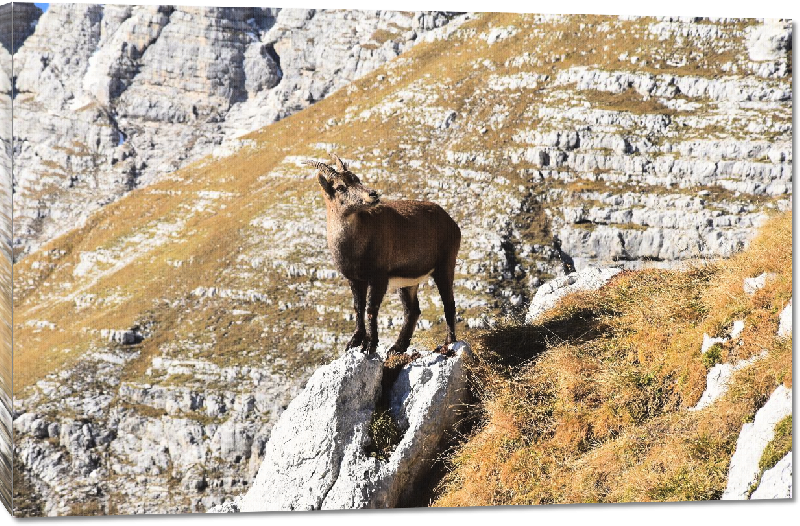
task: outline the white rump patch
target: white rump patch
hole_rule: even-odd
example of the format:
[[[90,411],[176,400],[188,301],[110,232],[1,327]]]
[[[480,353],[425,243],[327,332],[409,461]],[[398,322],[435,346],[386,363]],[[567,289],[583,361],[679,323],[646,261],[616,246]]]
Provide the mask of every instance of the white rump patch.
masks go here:
[[[415,278],[393,277],[389,279],[387,290],[390,291],[415,285],[427,280],[432,274],[434,270],[432,270],[425,275]]]

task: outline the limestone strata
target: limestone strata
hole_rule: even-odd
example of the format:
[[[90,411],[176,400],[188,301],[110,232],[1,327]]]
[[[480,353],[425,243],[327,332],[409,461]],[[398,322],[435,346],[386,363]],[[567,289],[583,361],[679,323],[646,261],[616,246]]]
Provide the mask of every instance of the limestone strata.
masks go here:
[[[0,503],[10,510],[12,499],[13,433],[11,425],[12,397],[12,383],[10,361],[12,356],[11,339],[12,299],[12,272],[10,239],[11,235],[11,201],[12,195],[11,150],[11,76],[11,56],[4,46],[10,44],[10,5],[2,5],[0,9],[0,37],[2,41],[0,48],[0,356],[9,357],[9,363],[4,359],[0,371]]]
[[[54,4],[44,13],[15,57],[18,96],[14,99],[16,160],[15,251],[22,255],[84,220],[94,210],[120,197],[132,188],[145,185],[206,154],[236,151],[237,137],[292,114],[380,66],[414,44],[420,34],[445,24],[451,15],[439,12],[413,13],[244,8]]]
[[[82,359],[80,364],[39,381],[34,393],[24,399],[17,399],[14,413],[15,449],[44,506],[44,515],[75,514],[77,505],[91,494],[105,507],[111,495],[116,514],[201,512],[231,495],[245,490],[256,474],[272,425],[299,386],[304,373],[293,379],[273,374],[268,366],[256,363],[247,367],[221,367],[203,360],[156,357],[148,370],[146,383],[121,379],[124,366],[139,357],[139,350],[114,342]],[[110,331],[109,340],[120,334],[140,334],[132,331]]]
[[[15,104],[25,110],[16,146],[24,166],[17,181],[18,253],[70,226],[130,188],[164,176],[167,180],[132,193],[120,207],[132,223],[93,246],[59,240],[21,262],[15,286],[21,305],[18,329],[34,342],[45,333],[70,335],[70,318],[90,320],[122,308],[131,323],[152,318],[157,335],[160,321],[183,334],[144,338],[136,366],[152,375],[130,378],[112,372],[138,344],[124,344],[126,327],[110,321],[77,336],[88,347],[72,348],[67,337],[36,351],[60,357],[89,356],[80,369],[71,362],[17,397],[16,415],[33,414],[48,425],[25,428],[19,443],[25,470],[51,513],[65,513],[86,494],[101,508],[112,500],[121,511],[196,511],[244,490],[253,462],[242,449],[217,462],[216,428],[238,413],[232,424],[270,425],[274,413],[219,411],[232,406],[230,381],[244,394],[267,392],[263,379],[273,377],[275,400],[308,378],[306,366],[327,362],[347,343],[354,320],[350,290],[332,266],[326,245],[325,216],[311,172],[301,162],[339,152],[365,182],[392,198],[431,199],[447,210],[463,229],[454,290],[460,327],[484,328],[527,309],[535,288],[585,266],[675,266],[688,259],[725,256],[745,245],[766,213],[791,207],[791,87],[785,38],[792,26],[756,20],[663,19],[521,15],[462,15],[440,27],[446,15],[274,10],[239,16],[224,10],[74,6],[53,5],[15,57],[21,67]],[[322,107],[327,116],[314,130],[319,142],[273,148],[269,131],[244,138],[235,135],[298,110],[341,86],[338,108]],[[103,454],[112,414],[124,415],[129,429],[146,437],[145,444],[119,442],[113,486],[92,486],[81,450]],[[184,442],[147,457],[154,468],[135,464],[135,453],[184,430],[191,439],[208,446],[205,479],[181,457]],[[189,277],[156,287],[148,301],[134,302],[120,278],[169,274]],[[443,324],[441,302],[434,287],[422,283],[420,330]],[[229,232],[230,258],[209,262],[206,234],[229,215]],[[387,297],[378,320],[383,339],[395,335],[403,316],[397,298]],[[220,167],[249,163],[269,150],[270,169],[247,166],[249,184]],[[168,194],[171,206],[146,224],[137,224],[135,214]],[[226,434],[263,445],[268,433]],[[199,42],[217,47],[227,63],[215,63]],[[229,374],[231,356],[215,352],[232,344],[239,371]],[[212,154],[183,171],[162,175],[206,152]],[[93,438],[80,450],[76,418]],[[165,497],[161,489],[177,479],[187,483]],[[43,27],[65,33],[63,39],[44,38]],[[49,435],[52,423],[73,430],[64,435]],[[232,155],[231,164],[216,162],[213,155]],[[74,395],[85,391],[102,404]]]

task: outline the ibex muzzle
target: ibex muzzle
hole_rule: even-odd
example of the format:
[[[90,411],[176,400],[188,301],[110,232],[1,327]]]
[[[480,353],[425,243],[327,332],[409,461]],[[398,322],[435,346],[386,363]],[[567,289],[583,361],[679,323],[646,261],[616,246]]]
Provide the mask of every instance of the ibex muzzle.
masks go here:
[[[318,170],[318,183],[322,189],[327,211],[327,241],[337,268],[349,281],[353,295],[357,327],[347,347],[361,346],[364,353],[374,353],[378,343],[377,315],[387,289],[398,288],[404,309],[404,324],[390,353],[401,353],[408,349],[420,312],[417,294],[419,283],[432,276],[441,296],[448,328],[445,346],[455,341],[455,306],[453,289],[455,265],[461,238],[460,228],[442,208],[434,203],[422,201],[381,201],[376,191],[365,186],[336,155],[332,155],[336,168],[317,161],[305,162]],[[365,311],[370,324],[365,326]]]

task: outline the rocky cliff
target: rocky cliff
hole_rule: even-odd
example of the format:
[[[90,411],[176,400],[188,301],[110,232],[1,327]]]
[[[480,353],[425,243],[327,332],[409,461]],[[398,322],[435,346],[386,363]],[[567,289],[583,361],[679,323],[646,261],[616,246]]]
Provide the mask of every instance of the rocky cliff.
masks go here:
[[[253,480],[275,418],[315,368],[337,357],[353,330],[352,300],[344,279],[332,268],[325,240],[325,212],[313,175],[301,162],[338,153],[364,181],[388,198],[430,199],[442,205],[459,223],[464,233],[455,282],[459,334],[495,325],[505,315],[522,315],[543,282],[594,262],[624,267],[673,266],[692,258],[727,256],[745,244],[766,213],[791,203],[791,26],[780,21],[487,14],[460,16],[426,33],[439,15],[271,12],[229,23],[259,27],[257,40],[242,48],[240,31],[207,30],[239,70],[196,69],[164,59],[197,52],[167,29],[190,17],[221,17],[224,12],[136,8],[131,11],[72,6],[80,16],[64,16],[77,40],[58,43],[87,58],[80,64],[43,50],[53,41],[31,35],[16,56],[31,52],[17,81],[20,108],[62,108],[20,128],[62,135],[19,143],[20,158],[43,159],[43,173],[18,176],[20,219],[32,238],[45,239],[65,227],[74,228],[21,259],[15,266],[15,416],[31,514],[200,511]],[[341,48],[326,40],[342,32],[303,38],[305,26],[325,23],[323,15],[388,29],[363,31],[370,41]],[[369,73],[353,62],[354,81],[340,87],[318,71],[338,72],[330,53],[377,59],[400,51],[390,33],[413,47]],[[427,347],[442,335],[441,302],[426,283],[419,294],[423,312],[413,344]],[[403,315],[397,300],[387,296],[378,321],[384,342],[395,336]],[[226,130],[245,130],[296,102],[305,109],[230,143]],[[79,51],[112,39],[111,23],[118,24],[120,60]],[[314,58],[314,69],[300,68],[291,76],[303,89],[280,91],[290,76],[285,54]],[[53,78],[70,69],[96,72],[63,81],[63,93]],[[275,69],[248,70],[254,52],[260,65],[279,64],[282,76],[276,85]],[[107,122],[90,131],[78,120],[86,111],[90,122]],[[206,99],[227,110],[219,119]],[[203,151],[214,153],[177,170]],[[176,92],[173,78],[190,79]],[[85,93],[106,93],[87,103]],[[50,9],[36,27],[45,28]]]
[[[329,11],[259,8],[229,8],[79,4],[53,4],[31,28],[36,28],[15,55],[15,141],[17,169],[15,175],[15,251],[22,255],[80,223],[94,210],[203,156],[233,152],[238,146],[238,137],[308,106],[410,48],[422,33],[446,23],[451,15],[444,13]]]

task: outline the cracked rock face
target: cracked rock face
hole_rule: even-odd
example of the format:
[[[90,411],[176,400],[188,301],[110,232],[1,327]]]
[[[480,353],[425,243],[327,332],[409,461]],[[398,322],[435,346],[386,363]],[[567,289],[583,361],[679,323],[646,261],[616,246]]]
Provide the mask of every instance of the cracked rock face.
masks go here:
[[[756,412],[753,422],[744,425],[736,443],[736,450],[733,454],[728,472],[728,484],[721,498],[723,500],[743,500],[750,497],[750,487],[759,480],[759,461],[767,445],[775,435],[775,425],[784,417],[792,414],[792,390],[781,384],[773,392],[766,404]],[[767,484],[761,492],[755,495],[755,498],[786,498],[787,494],[778,494],[776,482],[781,479],[787,479],[779,473],[785,469],[785,465],[778,465],[776,471],[767,476]],[[791,473],[791,457],[782,461],[788,465]],[[791,477],[789,477],[788,492],[791,497]],[[782,485],[783,491],[787,491],[787,485]]]
[[[431,352],[403,367],[391,388],[389,398],[390,410],[403,437],[386,461],[367,455],[366,448],[369,444],[368,427],[381,392],[383,360],[376,356],[366,356],[354,350],[316,371],[301,394],[294,399],[273,429],[258,475],[246,494],[211,510],[216,513],[292,510],[382,508],[394,507],[410,498],[435,457],[438,445],[455,424],[459,405],[465,401],[466,389],[463,361],[470,355],[470,348],[461,341],[452,346],[454,357]]]
[[[438,12],[417,13],[301,10],[285,9],[53,4],[31,28],[32,33],[14,55],[16,83],[14,144],[16,149],[15,198],[15,252],[21,256],[84,220],[93,211],[136,187],[146,185],[195,160],[212,153],[227,154],[239,148],[237,137],[299,111],[391,59],[414,44],[418,35],[448,22],[450,15]]]
[[[15,400],[15,449],[43,503],[43,515],[76,514],[88,494],[96,498],[103,507],[113,504],[116,514],[200,512],[248,486],[256,473],[273,423],[300,385],[300,380],[274,375],[267,366],[223,367],[200,360],[156,358],[147,373],[148,383],[120,380],[124,366],[139,357],[139,350],[110,341],[108,348],[85,357],[79,365],[38,381],[36,393],[27,398]],[[186,378],[178,386],[174,380],[182,376]]]

